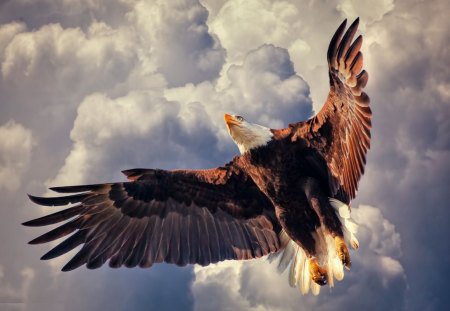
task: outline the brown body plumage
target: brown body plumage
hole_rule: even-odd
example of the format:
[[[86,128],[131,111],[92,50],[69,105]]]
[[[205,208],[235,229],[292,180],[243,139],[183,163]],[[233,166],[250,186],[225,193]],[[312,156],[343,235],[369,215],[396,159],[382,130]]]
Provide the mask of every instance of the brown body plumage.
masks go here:
[[[82,244],[81,250],[63,268],[64,272],[85,264],[89,268],[101,267],[108,259],[110,267],[133,266],[148,267],[155,263],[166,262],[179,265],[196,264],[206,265],[228,259],[249,259],[284,251],[283,257],[291,261],[292,254],[286,255],[289,243],[301,248],[309,261],[309,276],[320,285],[332,281],[327,273],[323,245],[319,247],[319,240],[333,238],[337,254],[343,265],[350,267],[350,260],[344,236],[345,230],[342,220],[329,198],[338,199],[344,207],[355,197],[358,182],[364,171],[365,156],[370,144],[371,113],[368,96],[361,91],[367,83],[368,75],[362,68],[361,35],[352,43],[358,24],[357,19],[344,34],[345,21],[338,29],[331,41],[328,53],[330,91],[325,105],[315,117],[280,130],[272,130],[246,122],[242,117],[226,115],[225,119],[230,133],[243,154],[234,158],[229,164],[215,169],[166,171],[153,169],[137,169],[125,171],[129,182],[67,187],[56,187],[51,190],[71,195],[54,198],[29,197],[37,204],[62,206],[71,203],[75,205],[57,213],[24,223],[28,226],[44,226],[68,220],[59,227],[33,240],[31,244],[49,242],[69,234],[73,234],[42,257],[48,259],[59,256]]]

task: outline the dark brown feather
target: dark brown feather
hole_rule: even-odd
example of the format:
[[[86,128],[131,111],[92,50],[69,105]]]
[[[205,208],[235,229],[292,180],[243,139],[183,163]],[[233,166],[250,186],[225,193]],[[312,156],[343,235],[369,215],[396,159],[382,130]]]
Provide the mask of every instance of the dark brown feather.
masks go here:
[[[23,224],[21,225],[34,227],[35,226],[44,226],[53,224],[67,220],[75,216],[80,214],[84,208],[83,205],[78,205],[74,206],[55,213],[44,216],[33,220],[22,223]]]
[[[334,35],[333,36],[330,42],[327,54],[327,57],[329,65],[333,68],[337,68],[336,60],[336,56],[338,49],[339,45],[338,45],[343,34],[346,26],[347,20],[345,19],[338,28]]]
[[[49,189],[56,192],[61,193],[76,193],[88,191],[98,191],[108,186],[110,184],[93,184],[89,185],[70,186],[56,187],[50,187]]]
[[[46,260],[55,258],[60,256],[68,252],[85,242],[86,234],[86,230],[80,230],[82,231],[78,231],[58,245],[41,257],[41,260]]]
[[[61,255],[84,243],[78,254],[64,266],[63,271],[72,270],[84,264],[90,269],[99,268],[110,258],[110,266],[149,267],[155,263],[164,261],[181,265],[196,263],[203,265],[227,259],[259,257],[277,250],[257,242],[263,234],[251,229],[255,226],[268,229],[261,221],[270,223],[270,229],[275,237],[280,229],[279,224],[269,221],[261,214],[265,211],[273,211],[273,206],[264,194],[260,192],[248,175],[231,163],[226,166],[216,169],[196,171],[169,171],[146,169],[129,170],[124,172],[133,182],[61,187],[51,188],[57,192],[66,193],[82,192],[63,197],[45,198],[29,196],[33,202],[43,205],[64,205],[70,203],[78,204],[65,210],[24,223],[28,226],[43,226],[78,217],[29,242],[33,244],[49,242],[74,232],[74,234],[44,255],[41,259],[50,259]],[[231,227],[233,234],[228,234]]]
[[[359,52],[363,42],[363,38],[362,35],[359,35],[355,40],[349,49],[346,56],[345,57],[345,68],[347,68],[349,69],[354,60],[356,56]]]
[[[56,228],[36,238],[29,242],[29,244],[36,244],[47,243],[65,236],[71,233],[77,229],[79,224],[81,223],[81,217],[79,217],[75,219]]]
[[[339,43],[339,47],[337,55],[337,59],[339,62],[339,67],[344,68],[345,68],[345,58],[349,49],[351,43],[358,27],[359,23],[359,18],[357,18],[348,29],[346,33],[344,35],[340,44]]]
[[[89,194],[83,193],[81,194],[77,194],[68,196],[60,197],[40,197],[29,195],[28,195],[31,201],[37,204],[45,206],[61,206],[73,203],[77,203],[93,194]]]

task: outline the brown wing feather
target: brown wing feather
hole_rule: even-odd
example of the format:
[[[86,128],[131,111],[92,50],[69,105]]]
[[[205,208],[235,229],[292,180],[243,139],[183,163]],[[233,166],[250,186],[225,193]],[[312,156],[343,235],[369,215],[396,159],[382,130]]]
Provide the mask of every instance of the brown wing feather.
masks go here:
[[[366,86],[368,79],[368,74],[363,68],[363,55],[360,50],[362,43],[361,35],[352,43],[353,38],[358,26],[359,20],[357,18],[340,40],[345,27],[345,21],[335,34],[336,39],[330,45],[328,54],[333,57],[328,59],[330,82],[330,91],[327,101],[317,117],[309,121],[313,129],[320,135],[321,129],[327,123],[332,123],[331,140],[330,145],[321,150],[328,163],[333,162],[331,173],[336,195],[343,201],[348,202],[356,196],[358,182],[363,174],[366,161],[366,154],[370,146],[371,111],[369,105],[369,97],[361,90]]]
[[[327,100],[319,113],[314,117],[306,122],[290,125],[294,139],[301,137],[307,140],[326,160],[331,173],[330,180],[331,193],[337,198],[347,203],[356,196],[358,182],[363,174],[366,160],[366,154],[370,146],[371,113],[369,96],[362,91],[368,80],[368,74],[363,68],[363,56],[360,50],[362,43],[362,36],[357,37],[352,43],[360,19],[356,19],[344,34],[346,21],[341,24],[331,40],[327,55],[329,68],[330,88]]]
[[[68,196],[52,198],[29,197],[36,204],[51,206],[61,206],[71,203],[75,205],[64,210],[24,223],[27,226],[44,226],[66,221],[63,225],[44,234],[30,242],[31,244],[44,243],[73,234],[44,255],[41,259],[49,259],[57,257],[82,244],[81,250],[62,268],[65,272],[85,264],[90,269],[101,267],[109,258],[110,267],[135,266],[148,267],[157,262],[166,262],[181,265],[197,263],[203,265],[229,259],[246,259],[259,257],[278,250],[279,246],[278,234],[281,228],[275,218],[273,205],[259,190],[249,176],[231,163],[224,167],[207,170],[189,170],[169,171],[143,169],[131,170],[124,172],[133,182],[50,188],[56,192],[73,194]]]

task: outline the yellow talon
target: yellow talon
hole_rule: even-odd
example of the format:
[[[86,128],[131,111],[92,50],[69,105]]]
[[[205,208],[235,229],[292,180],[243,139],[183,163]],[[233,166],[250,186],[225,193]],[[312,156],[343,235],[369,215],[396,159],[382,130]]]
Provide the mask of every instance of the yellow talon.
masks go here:
[[[349,252],[346,244],[343,238],[339,236],[336,236],[335,239],[335,243],[336,251],[338,255],[344,266],[348,269],[350,269],[351,265],[351,262]]]
[[[324,286],[327,282],[327,270],[324,268],[320,267],[318,263],[316,258],[312,258],[310,259],[309,260],[309,269],[310,275],[312,280],[319,285]]]

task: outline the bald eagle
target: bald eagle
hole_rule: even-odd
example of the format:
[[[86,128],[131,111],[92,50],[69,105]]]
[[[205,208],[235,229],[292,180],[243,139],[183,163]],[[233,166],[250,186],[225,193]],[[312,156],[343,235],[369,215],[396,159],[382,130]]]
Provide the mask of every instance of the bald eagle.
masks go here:
[[[290,265],[290,284],[301,288],[302,292],[318,293],[321,285],[333,285],[333,279],[343,279],[343,267],[350,268],[349,246],[357,249],[358,243],[355,236],[356,226],[351,220],[349,204],[356,194],[358,183],[363,173],[370,142],[371,114],[368,96],[362,91],[368,80],[368,73],[363,69],[363,57],[361,51],[362,35],[353,40],[359,22],[357,18],[345,33],[346,20],[339,26],[330,43],[327,54],[330,86],[328,97],[321,111],[311,119],[292,124],[283,129],[272,129],[252,123],[240,116],[225,114],[224,118],[229,133],[239,149],[241,154],[222,167],[200,170],[131,169],[123,172],[130,181],[111,183],[49,188],[55,192],[69,194],[58,197],[39,197],[28,195],[33,202],[46,206],[72,205],[64,210],[23,223],[27,226],[44,226],[66,222],[28,243],[33,244],[46,243],[71,234],[43,256],[43,260],[55,258],[81,245],[81,249],[61,270],[69,271],[84,265],[90,269],[100,268],[108,259],[110,267],[149,267],[156,263],[165,262],[183,266],[189,264],[207,265],[225,260],[244,260],[270,255],[270,259],[278,257],[281,272]]]

